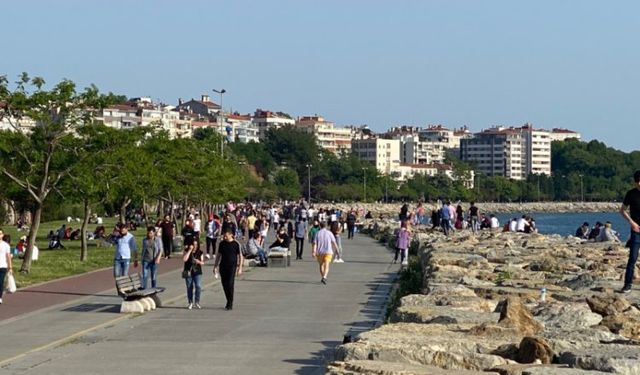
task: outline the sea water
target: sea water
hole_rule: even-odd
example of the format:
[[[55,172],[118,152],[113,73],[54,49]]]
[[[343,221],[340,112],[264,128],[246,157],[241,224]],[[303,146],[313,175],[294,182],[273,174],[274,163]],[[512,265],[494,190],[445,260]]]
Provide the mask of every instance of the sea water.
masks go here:
[[[576,233],[577,228],[587,221],[591,228],[599,221],[604,224],[607,220],[612,223],[612,229],[619,233],[620,239],[624,241],[629,237],[630,229],[629,225],[618,212],[595,213],[591,212],[577,212],[573,213],[525,213],[534,218],[539,232],[543,234],[559,234],[563,236],[572,235]],[[502,227],[512,218],[517,218],[523,215],[514,213],[504,214],[500,213],[496,215]]]

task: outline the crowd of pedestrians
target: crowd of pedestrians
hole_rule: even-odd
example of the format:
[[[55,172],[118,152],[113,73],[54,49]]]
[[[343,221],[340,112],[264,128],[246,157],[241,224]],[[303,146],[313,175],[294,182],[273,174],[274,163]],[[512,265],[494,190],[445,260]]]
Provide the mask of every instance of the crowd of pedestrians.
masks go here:
[[[220,210],[208,214],[206,223],[202,223],[199,212],[187,212],[183,227],[179,231],[175,220],[169,215],[157,220],[154,226],[148,226],[139,255],[142,262],[142,288],[157,287],[157,269],[162,259],[170,259],[175,247],[182,247],[183,275],[185,280],[188,309],[201,308],[203,268],[209,260],[213,260],[213,272],[215,277],[220,278],[227,302],[225,308],[232,311],[233,305],[235,277],[242,274],[244,258],[255,259],[258,266],[268,267],[268,256],[273,252],[289,252],[295,241],[295,260],[304,260],[306,242],[311,246],[311,256],[318,262],[322,285],[327,283],[330,262],[345,263],[341,234],[346,231],[350,240],[354,237],[358,214],[355,209],[345,212],[338,209],[318,208],[301,201],[294,203],[279,205],[258,205],[247,202],[240,204],[228,203]],[[117,225],[108,241],[115,245],[113,273],[115,278],[128,274],[131,263],[138,268],[138,251],[135,239],[129,231],[128,224]]]

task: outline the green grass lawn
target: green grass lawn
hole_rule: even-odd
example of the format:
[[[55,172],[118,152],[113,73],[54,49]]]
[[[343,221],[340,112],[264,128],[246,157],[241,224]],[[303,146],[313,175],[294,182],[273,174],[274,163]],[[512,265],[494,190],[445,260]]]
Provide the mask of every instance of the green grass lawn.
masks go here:
[[[29,274],[18,273],[22,264],[22,259],[13,258],[14,275],[18,288],[73,275],[84,273],[94,270],[112,266],[114,247],[97,247],[96,242],[90,240],[88,250],[88,261],[80,262],[80,241],[63,240],[62,242],[66,249],[48,250],[48,241],[46,237],[50,230],[56,231],[63,224],[71,226],[74,230],[81,227],[81,223],[61,221],[53,221],[40,224],[36,242],[39,249],[39,260],[32,262]],[[27,231],[17,232],[15,226],[2,226],[4,233],[11,235],[11,242],[12,248],[16,245],[20,237],[29,235]],[[103,223],[108,235],[118,220],[115,218],[105,218]],[[131,231],[140,245],[145,233],[144,227],[140,226],[137,231]],[[94,231],[97,224],[89,224],[87,230]]]

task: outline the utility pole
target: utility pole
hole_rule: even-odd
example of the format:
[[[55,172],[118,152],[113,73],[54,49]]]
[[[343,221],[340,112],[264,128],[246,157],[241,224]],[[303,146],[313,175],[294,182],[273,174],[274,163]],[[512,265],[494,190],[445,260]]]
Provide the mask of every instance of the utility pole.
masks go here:
[[[581,202],[584,202],[584,193],[583,178],[583,174],[579,174],[580,179],[581,197]]]

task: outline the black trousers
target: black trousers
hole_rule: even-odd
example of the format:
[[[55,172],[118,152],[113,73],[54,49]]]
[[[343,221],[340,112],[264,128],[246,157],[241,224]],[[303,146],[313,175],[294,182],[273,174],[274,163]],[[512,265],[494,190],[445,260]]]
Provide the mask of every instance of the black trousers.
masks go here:
[[[354,224],[347,223],[348,233],[348,239],[350,239],[354,237],[355,226],[355,222]]]
[[[217,238],[213,238],[206,237],[206,254],[210,254],[213,256],[217,255],[216,254],[216,246]],[[211,252],[210,250],[211,248]]]
[[[304,243],[304,238],[299,238],[297,237],[295,238],[296,242],[296,258],[302,258]]]
[[[234,291],[234,287],[235,277],[237,268],[235,265],[234,267],[220,268],[220,278],[223,288],[227,302],[226,307],[231,308],[233,307]]]
[[[3,292],[5,287],[4,283],[5,277],[8,272],[8,268],[0,268],[0,298],[2,298]]]
[[[173,238],[172,237],[168,237],[162,236],[163,254],[163,256],[168,257],[171,255],[172,247],[172,242]]]

